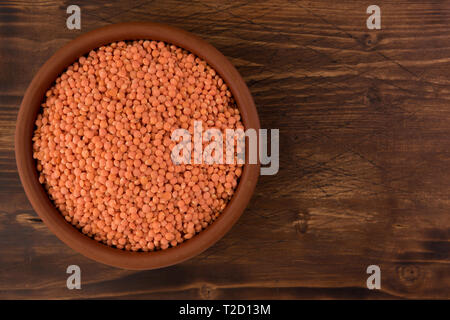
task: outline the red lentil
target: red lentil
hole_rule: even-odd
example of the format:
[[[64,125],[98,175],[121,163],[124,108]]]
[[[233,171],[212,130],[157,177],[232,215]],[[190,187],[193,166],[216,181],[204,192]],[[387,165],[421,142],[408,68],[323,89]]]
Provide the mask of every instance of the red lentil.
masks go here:
[[[131,42],[118,42],[95,49],[70,66],[47,92],[42,111],[37,118],[33,141],[33,147],[40,181],[65,219],[85,234],[107,245],[131,251],[150,251],[172,247],[192,237],[213,222],[223,210],[233,194],[242,170],[240,165],[201,164],[173,165],[170,153],[176,143],[170,139],[173,129],[184,128],[193,133],[193,120],[203,121],[203,129],[216,128],[221,130],[243,128],[233,97],[221,78],[206,62],[179,47],[161,42],[140,40]]]

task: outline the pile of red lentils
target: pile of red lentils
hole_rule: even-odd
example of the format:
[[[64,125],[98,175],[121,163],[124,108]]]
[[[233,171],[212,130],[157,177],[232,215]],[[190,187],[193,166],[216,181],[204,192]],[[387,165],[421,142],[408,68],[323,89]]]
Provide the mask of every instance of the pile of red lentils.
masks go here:
[[[80,58],[65,71],[48,91],[37,119],[33,140],[34,152],[40,181],[65,219],[85,234],[104,244],[121,249],[135,251],[151,251],[173,247],[191,238],[211,224],[222,212],[233,195],[242,171],[242,165],[216,164],[174,164],[170,153],[177,142],[171,140],[172,131],[181,127],[193,134],[194,121],[202,121],[203,129],[216,128],[223,132],[227,129],[243,129],[240,115],[232,96],[223,80],[205,61],[178,47],[162,42],[142,41],[116,42],[99,48]]]

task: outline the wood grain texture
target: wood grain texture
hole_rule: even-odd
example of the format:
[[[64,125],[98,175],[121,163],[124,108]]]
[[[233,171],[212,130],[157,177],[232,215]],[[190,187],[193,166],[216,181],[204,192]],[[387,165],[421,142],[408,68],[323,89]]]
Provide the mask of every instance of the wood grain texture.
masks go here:
[[[65,28],[66,9],[73,1],[0,1],[0,299],[55,298],[180,298],[203,299],[230,298],[371,298],[450,298],[450,23],[450,1],[376,1],[382,12],[382,30],[370,31],[365,26],[367,1],[248,1],[75,1],[82,8],[82,31],[72,31]],[[58,48],[82,33],[108,24],[127,21],[151,21],[165,23],[190,31],[208,41],[228,57],[245,79],[255,99],[262,128],[280,128],[280,170],[277,175],[261,177],[250,205],[235,227],[218,243],[196,258],[175,266],[155,271],[137,272],[120,270],[93,262],[73,251],[52,235],[34,212],[23,191],[15,165],[13,140],[16,116],[22,96],[36,71]],[[82,268],[82,290],[66,290],[66,267],[75,263]],[[382,272],[382,290],[366,289],[366,267],[372,264],[380,265]]]

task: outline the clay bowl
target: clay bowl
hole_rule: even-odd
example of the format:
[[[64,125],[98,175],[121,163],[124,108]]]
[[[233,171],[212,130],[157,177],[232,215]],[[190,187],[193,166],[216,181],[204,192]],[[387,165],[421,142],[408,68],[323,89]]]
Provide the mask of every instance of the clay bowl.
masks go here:
[[[46,91],[66,68],[91,50],[116,41],[125,40],[138,40],[143,39],[164,41],[176,45],[189,51],[203,59],[219,73],[230,89],[240,110],[244,126],[258,130],[260,127],[258,115],[251,95],[244,81],[232,64],[214,47],[197,37],[185,31],[164,25],[153,23],[125,23],[107,26],[87,33],[75,39],[56,52],[41,68],[35,76],[25,93],[18,116],[15,137],[15,149],[18,171],[27,196],[34,209],[53,233],[70,247],[89,258],[105,264],[121,268],[139,270],[160,268],[182,262],[201,253],[225,235],[242,214],[252,196],[259,174],[259,164],[246,164],[234,195],[221,215],[209,226],[197,235],[178,246],[161,251],[147,252],[131,252],[113,248],[98,242],[85,235],[66,221],[50,200],[43,186],[39,183],[35,160],[32,157],[32,137],[35,126],[35,121]]]

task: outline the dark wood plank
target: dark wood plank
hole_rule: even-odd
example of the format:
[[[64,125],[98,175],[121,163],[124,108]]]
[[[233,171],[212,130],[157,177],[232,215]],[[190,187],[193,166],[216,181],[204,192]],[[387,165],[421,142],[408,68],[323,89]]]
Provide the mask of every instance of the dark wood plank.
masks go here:
[[[382,11],[382,31],[368,31],[365,25],[367,2],[363,1],[171,1],[119,1],[106,3],[99,1],[76,1],[82,9],[82,31],[70,31],[65,28],[67,2],[50,0],[44,2],[12,1],[0,3],[0,177],[0,298],[184,298],[203,299],[226,298],[450,298],[450,217],[450,106],[450,1],[377,1]],[[67,247],[48,231],[31,207],[20,184],[14,160],[14,136],[15,120],[22,95],[37,69],[61,46],[82,33],[104,25],[126,21],[152,21],[166,23],[195,33],[221,50],[241,72],[254,96],[263,128],[280,128],[281,166],[278,175],[261,177],[250,205],[235,227],[218,243],[196,258],[175,266],[155,271],[137,272],[116,269],[90,261]],[[372,264],[380,265],[382,272],[382,290],[373,292],[366,288],[366,267]],[[82,290],[67,290],[65,269],[72,263],[82,268]]]

